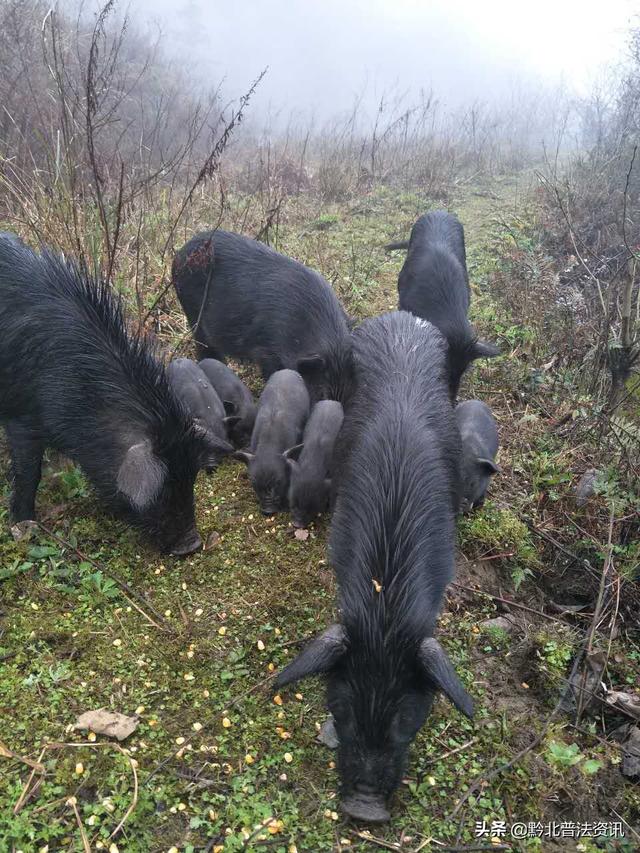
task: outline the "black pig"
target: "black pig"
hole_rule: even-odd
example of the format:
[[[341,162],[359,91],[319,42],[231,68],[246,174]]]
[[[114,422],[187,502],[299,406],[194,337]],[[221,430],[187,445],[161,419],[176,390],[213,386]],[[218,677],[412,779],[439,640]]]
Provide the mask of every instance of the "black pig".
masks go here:
[[[195,551],[201,544],[195,525],[193,488],[196,474],[215,449],[208,437],[196,431],[169,387],[164,368],[145,339],[128,331],[120,302],[107,285],[93,279],[76,265],[44,249],[40,256],[13,239],[0,238],[0,418],[6,429],[13,467],[12,518],[19,521],[33,518],[44,448],[51,447],[77,461],[103,500],[112,509],[142,529],[162,549],[181,555]]]
[[[319,399],[344,399],[348,392],[351,342],[348,321],[330,285],[320,274],[256,241],[242,235],[219,230],[198,234],[177,253],[173,263],[172,278],[176,292],[193,330],[200,358],[205,356],[223,360],[225,356],[258,363],[266,379],[275,371],[285,368],[297,370],[304,378],[314,402]]]
[[[398,278],[399,308],[429,321],[441,331],[448,343],[447,362],[451,398],[456,398],[462,375],[474,359],[499,355],[499,349],[493,345],[479,340],[467,317],[470,300],[463,227],[456,217],[444,211],[433,211],[420,217],[413,226],[409,242],[390,244],[387,248],[408,248],[408,253]]]
[[[236,451],[235,457],[247,463],[250,479],[264,515],[270,515],[287,508],[288,469],[285,452],[300,442],[304,425],[309,413],[309,395],[302,377],[294,371],[285,369],[274,373],[267,383],[260,398],[249,451]]]
[[[257,409],[251,392],[234,371],[221,361],[214,359],[204,359],[199,362],[199,366],[223,402],[226,414],[225,423],[229,437],[237,447],[243,448],[249,443],[255,421]]]
[[[276,683],[279,687],[315,673],[326,673],[328,705],[334,718],[337,735],[342,808],[349,816],[368,821],[389,820],[388,800],[402,779],[410,744],[427,717],[436,691],[441,690],[468,717],[473,713],[473,704],[434,634],[444,592],[454,573],[455,516],[459,505],[459,435],[447,389],[445,340],[434,326],[405,312],[394,312],[366,321],[354,332],[355,392],[352,405],[347,408],[334,463],[338,486],[329,540],[329,557],[338,577],[340,621],[315,639],[280,674]]]
[[[314,405],[304,431],[302,443],[288,450],[285,454],[290,467],[289,506],[294,526],[303,528],[318,515],[327,510],[330,501],[331,487],[332,463],[335,443],[343,422],[343,407],[338,401],[320,401]]]
[[[175,358],[166,366],[167,375],[174,392],[194,421],[196,428],[207,433],[215,450],[207,461],[206,468],[209,473],[213,472],[224,456],[232,452],[232,446],[227,440],[225,421],[225,409],[223,403],[200,367],[188,358]]]
[[[495,462],[499,444],[497,425],[489,407],[484,402],[477,400],[468,400],[458,404],[455,409],[455,413],[459,428],[462,442],[462,511],[467,512],[483,504],[491,476],[499,472],[500,468]]]

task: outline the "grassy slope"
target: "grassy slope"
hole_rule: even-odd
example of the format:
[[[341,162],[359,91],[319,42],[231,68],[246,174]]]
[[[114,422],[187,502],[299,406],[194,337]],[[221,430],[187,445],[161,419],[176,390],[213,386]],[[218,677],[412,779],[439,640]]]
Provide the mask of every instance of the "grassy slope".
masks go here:
[[[45,742],[86,743],[86,735],[66,730],[82,711],[103,706],[140,717],[138,729],[124,745],[136,762],[140,786],[136,807],[116,841],[119,851],[162,851],[180,849],[311,851],[382,849],[337,816],[337,778],[330,751],[315,743],[316,729],[324,717],[321,683],[309,682],[284,692],[278,705],[264,680],[295,654],[296,643],[330,621],[334,604],[333,578],[324,561],[325,521],[303,542],[294,538],[286,517],[262,519],[241,466],[227,462],[213,478],[201,477],[198,486],[198,522],[205,537],[214,533],[209,550],[183,562],[160,557],[144,547],[132,532],[104,517],[76,471],[53,459],[38,494],[41,513],[55,530],[150,600],[172,629],[165,632],[150,624],[109,581],[44,536],[16,544],[8,534],[5,510],[0,510],[0,740],[16,754],[36,759]],[[488,767],[512,757],[543,724],[557,695],[548,687],[551,674],[561,678],[576,638],[569,629],[534,619],[520,622],[514,639],[477,627],[496,612],[491,601],[455,590],[441,621],[443,640],[477,701],[477,720],[473,726],[440,699],[412,752],[408,782],[398,795],[392,824],[375,835],[410,851],[429,838],[457,844],[473,841],[475,820],[551,820],[610,817],[603,793],[614,791],[619,811],[638,814],[638,796],[621,787],[615,751],[590,738],[578,740],[582,762],[551,762],[547,743],[488,786],[453,820],[446,819],[460,793]],[[77,808],[93,849],[110,848],[109,835],[132,801],[133,777],[128,758],[112,748],[66,747],[45,752],[46,781],[16,816],[12,810],[31,771],[19,760],[0,759],[0,850],[83,850],[70,796],[77,796]],[[318,219],[317,205],[292,204],[277,247],[320,269],[334,284],[352,312],[362,317],[394,307],[401,254],[386,257],[380,247],[386,240],[406,234],[417,214],[433,204],[416,194],[375,193],[349,205],[329,206]],[[530,500],[527,474],[514,474],[514,457],[526,457],[527,427],[508,435],[501,457],[506,473],[484,510],[462,529],[462,552],[466,555],[516,553],[507,559],[469,562],[461,556],[460,580],[480,582],[489,591],[513,593],[512,574],[543,571],[517,511]],[[450,202],[466,225],[477,318],[488,338],[495,324],[517,335],[486,293],[485,282],[494,262],[490,215],[495,208],[507,217],[518,195],[513,181],[482,188],[467,189]],[[510,381],[507,358],[476,368],[467,394],[484,396],[496,408],[503,428],[514,414],[504,392]],[[280,820],[262,835],[253,828],[268,817]],[[587,758],[602,762],[593,776],[582,771]],[[549,737],[572,742],[577,736],[555,729]],[[521,589],[522,601],[536,603],[526,584]]]

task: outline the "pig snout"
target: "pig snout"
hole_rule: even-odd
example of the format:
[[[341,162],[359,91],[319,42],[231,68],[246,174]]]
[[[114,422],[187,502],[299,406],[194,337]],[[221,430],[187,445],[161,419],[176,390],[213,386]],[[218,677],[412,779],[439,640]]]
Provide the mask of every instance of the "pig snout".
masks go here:
[[[292,523],[295,528],[302,529],[308,527],[308,520],[300,516],[292,516]]]
[[[202,547],[202,540],[196,529],[192,528],[187,534],[176,543],[170,550],[170,554],[174,556],[183,557],[193,553]]]
[[[341,800],[341,809],[346,815],[356,820],[372,823],[383,823],[390,820],[390,813],[386,805],[385,798],[378,792],[370,786],[358,785],[350,794]]]

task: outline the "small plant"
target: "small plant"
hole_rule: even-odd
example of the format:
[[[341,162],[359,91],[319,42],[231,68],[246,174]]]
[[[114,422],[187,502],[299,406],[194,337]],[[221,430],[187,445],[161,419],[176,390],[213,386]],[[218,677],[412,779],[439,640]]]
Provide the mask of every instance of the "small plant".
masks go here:
[[[561,771],[579,765],[582,772],[587,775],[594,775],[602,766],[602,762],[596,759],[587,759],[576,743],[568,744],[562,741],[552,740],[547,744],[546,757],[548,762],[554,769]]]
[[[567,634],[560,630],[553,634],[546,632],[539,633],[535,638],[537,666],[537,670],[544,682],[552,691],[561,688],[566,682],[567,668],[572,658],[574,651],[574,644],[572,638]]]
[[[509,644],[509,635],[506,630],[497,625],[485,627],[483,631],[489,639],[489,645],[485,646],[484,650],[489,652],[491,651],[505,649]]]
[[[85,497],[88,495],[88,484],[82,472],[76,466],[71,466],[57,475],[59,480],[64,498],[68,500]]]
[[[462,546],[466,549],[475,551],[479,557],[503,553],[511,568],[515,588],[517,589],[526,577],[532,575],[539,562],[528,528],[510,509],[502,508],[487,500],[482,511],[460,520],[459,529]]]
[[[107,577],[99,570],[91,571],[92,567],[89,563],[80,563],[79,570],[88,572],[81,577],[79,599],[83,603],[92,606],[101,606],[119,597],[119,589],[117,585],[114,581]]]

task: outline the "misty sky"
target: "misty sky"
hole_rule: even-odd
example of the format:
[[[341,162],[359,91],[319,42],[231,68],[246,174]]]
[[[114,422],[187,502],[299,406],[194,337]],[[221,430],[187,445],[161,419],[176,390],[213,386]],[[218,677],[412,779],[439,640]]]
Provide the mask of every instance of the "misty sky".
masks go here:
[[[494,100],[518,85],[529,85],[539,75],[551,85],[559,81],[585,92],[603,64],[618,60],[625,48],[625,31],[640,11],[640,0],[536,0],[530,3],[502,0],[240,0],[132,0],[130,15],[142,24],[159,23],[165,36],[164,42],[191,71],[216,83],[225,78],[223,91],[227,97],[237,97],[264,66],[270,71],[253,103],[252,111],[314,114],[322,118],[350,108],[357,93],[365,91],[365,104],[371,107],[383,92],[402,92],[433,88],[440,99],[452,106],[471,99]]]

